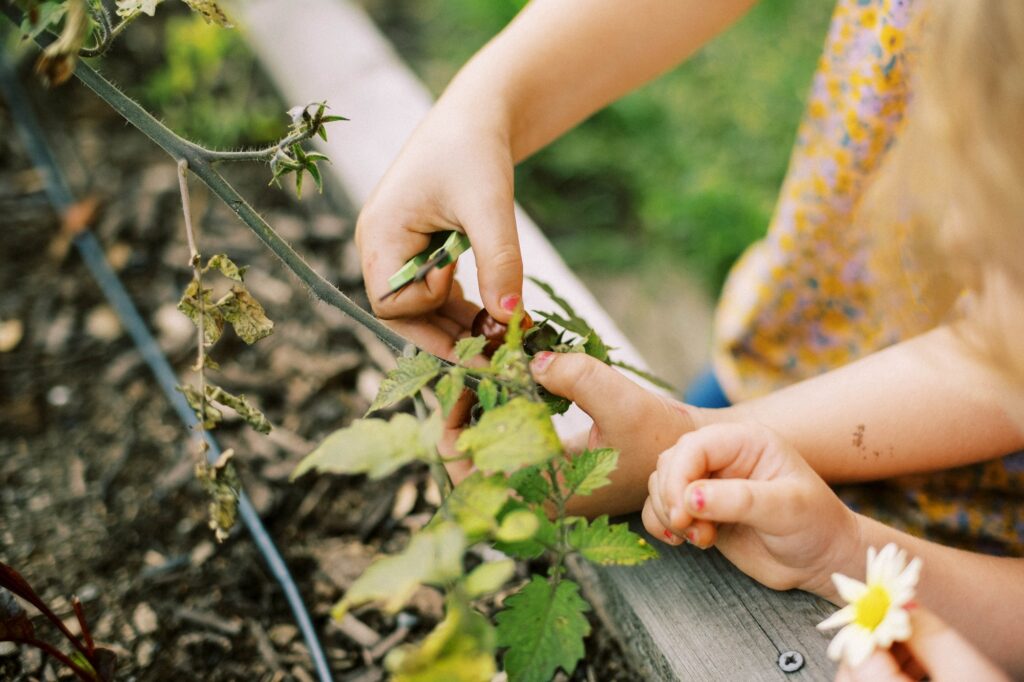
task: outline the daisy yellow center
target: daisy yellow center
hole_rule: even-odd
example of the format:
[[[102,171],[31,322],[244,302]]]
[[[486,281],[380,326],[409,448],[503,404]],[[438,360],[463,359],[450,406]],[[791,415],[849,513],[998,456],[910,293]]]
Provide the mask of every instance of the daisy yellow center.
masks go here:
[[[855,603],[855,615],[854,622],[866,629],[873,631],[883,620],[891,603],[888,591],[880,585],[872,585],[860,599]]]

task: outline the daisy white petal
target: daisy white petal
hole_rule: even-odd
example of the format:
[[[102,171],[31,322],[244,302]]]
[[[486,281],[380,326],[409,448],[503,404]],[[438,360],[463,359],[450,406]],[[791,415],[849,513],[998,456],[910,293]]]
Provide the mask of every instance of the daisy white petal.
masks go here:
[[[858,600],[864,595],[867,590],[866,584],[838,573],[833,573],[831,577],[834,584],[841,598],[848,603],[852,603]]]
[[[853,622],[855,615],[855,610],[853,606],[847,605],[827,618],[815,627],[819,630],[829,630],[849,624]]]
[[[847,640],[844,647],[843,658],[847,665],[853,668],[859,667],[870,655],[875,650],[875,641],[872,635],[872,632],[858,626],[850,626],[853,628],[851,636]]]
[[[843,654],[847,641],[853,634],[854,626],[850,625],[840,630],[833,638],[830,643],[827,650],[827,654],[830,660],[839,661],[843,658]]]

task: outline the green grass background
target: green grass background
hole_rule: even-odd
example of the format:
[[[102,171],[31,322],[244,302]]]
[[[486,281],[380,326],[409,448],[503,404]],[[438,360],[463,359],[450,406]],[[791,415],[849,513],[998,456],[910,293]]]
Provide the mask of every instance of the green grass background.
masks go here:
[[[682,267],[696,274],[712,294],[717,292],[733,260],[766,229],[784,173],[813,70],[822,47],[833,3],[827,0],[763,0],[744,19],[679,68],[599,112],[563,138],[520,165],[517,174],[517,196],[574,268],[585,274]],[[508,22],[523,5],[522,0],[360,0],[435,94],[440,92],[461,65]]]

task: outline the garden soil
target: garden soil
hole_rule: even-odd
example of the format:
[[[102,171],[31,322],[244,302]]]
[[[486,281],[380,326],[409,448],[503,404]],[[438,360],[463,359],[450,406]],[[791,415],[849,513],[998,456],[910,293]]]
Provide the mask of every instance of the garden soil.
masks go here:
[[[219,545],[207,525],[208,499],[193,475],[194,445],[73,248],[43,190],[43,176],[32,168],[5,106],[0,105],[0,435],[0,559],[19,570],[74,631],[78,629],[68,600],[80,597],[95,639],[119,654],[118,680],[312,680],[310,658],[284,598],[244,528]],[[203,254],[225,253],[250,269],[246,282],[276,324],[275,334],[249,348],[229,331],[211,352],[222,368],[210,377],[229,391],[245,394],[264,410],[276,428],[268,438],[229,418],[214,434],[224,447],[234,448],[243,484],[282,553],[312,614],[337,680],[383,680],[382,659],[392,647],[421,638],[441,617],[441,594],[423,587],[398,618],[364,607],[339,625],[328,611],[363,568],[379,555],[403,549],[410,533],[430,519],[438,499],[424,468],[409,468],[384,481],[309,475],[294,483],[287,480],[296,463],[324,436],[364,413],[392,359],[388,350],[339,312],[315,301],[238,220],[193,179],[193,208]],[[76,82],[48,92],[30,82],[30,57],[19,68],[76,195],[100,202],[93,230],[182,379],[188,381],[195,352],[195,331],[174,305],[191,277],[174,162]],[[258,164],[226,169],[241,191],[318,270],[365,306],[349,212],[337,197],[310,195],[297,202],[290,192],[267,187],[268,169]],[[636,680],[617,645],[596,620],[586,659],[571,680]],[[0,680],[69,680],[69,674],[36,651],[0,642]],[[123,81],[135,78],[131,54],[103,64]],[[64,642],[32,611],[36,628],[56,644]]]

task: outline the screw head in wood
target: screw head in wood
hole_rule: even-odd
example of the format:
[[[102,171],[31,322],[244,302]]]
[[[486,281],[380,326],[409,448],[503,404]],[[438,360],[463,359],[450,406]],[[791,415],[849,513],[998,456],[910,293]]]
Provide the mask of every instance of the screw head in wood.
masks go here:
[[[801,669],[804,664],[804,657],[800,652],[794,651],[785,651],[780,654],[777,662],[780,669],[787,673],[795,672]]]

